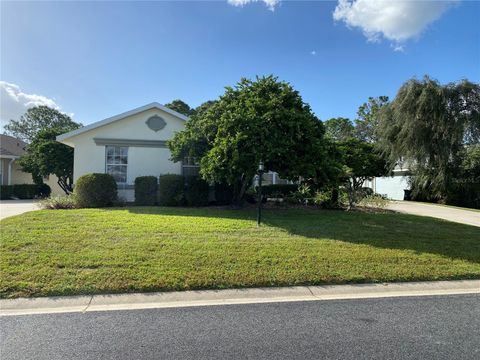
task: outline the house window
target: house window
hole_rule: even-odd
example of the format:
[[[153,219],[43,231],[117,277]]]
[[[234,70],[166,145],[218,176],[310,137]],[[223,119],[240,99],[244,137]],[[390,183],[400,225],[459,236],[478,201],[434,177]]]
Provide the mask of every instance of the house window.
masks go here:
[[[106,173],[112,175],[117,183],[126,183],[127,181],[128,152],[128,147],[122,146],[116,146],[106,145]]]

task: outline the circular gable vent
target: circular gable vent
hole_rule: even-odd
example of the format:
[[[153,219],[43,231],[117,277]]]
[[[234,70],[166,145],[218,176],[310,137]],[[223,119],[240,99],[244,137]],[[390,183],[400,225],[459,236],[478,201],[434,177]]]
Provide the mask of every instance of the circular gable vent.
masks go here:
[[[161,117],[157,115],[154,115],[147,119],[146,123],[148,127],[152,130],[156,132],[162,129],[166,126],[166,121]]]

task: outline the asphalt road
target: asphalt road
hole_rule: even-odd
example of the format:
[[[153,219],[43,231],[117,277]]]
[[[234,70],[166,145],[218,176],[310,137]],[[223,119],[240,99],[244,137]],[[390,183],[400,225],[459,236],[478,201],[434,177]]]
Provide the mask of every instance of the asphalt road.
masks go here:
[[[280,303],[137,310],[16,316],[0,318],[1,359],[203,359],[437,359],[480,359],[480,295],[451,295],[444,296]]]

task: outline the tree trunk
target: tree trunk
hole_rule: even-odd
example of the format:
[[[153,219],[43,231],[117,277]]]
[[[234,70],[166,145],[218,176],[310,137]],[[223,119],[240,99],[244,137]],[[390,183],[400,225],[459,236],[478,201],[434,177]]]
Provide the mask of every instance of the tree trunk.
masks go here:
[[[234,190],[234,198],[233,205],[237,207],[241,207],[243,204],[243,199],[244,195],[253,176],[246,175],[242,175],[242,176],[236,184],[235,183]]]
[[[62,189],[65,193],[67,195],[71,194],[72,192],[73,191],[71,178],[58,177],[57,183]]]
[[[339,196],[339,191],[338,187],[334,187],[331,192],[331,202],[334,207],[338,206]]]

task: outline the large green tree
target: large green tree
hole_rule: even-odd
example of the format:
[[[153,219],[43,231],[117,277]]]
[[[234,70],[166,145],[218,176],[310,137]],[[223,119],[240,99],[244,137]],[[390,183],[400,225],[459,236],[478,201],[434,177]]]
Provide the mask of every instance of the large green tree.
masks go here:
[[[180,161],[186,156],[196,156],[200,161],[200,174],[206,181],[226,183],[234,186],[234,201],[239,203],[256,172],[260,161],[264,162],[266,169],[278,172],[281,177],[289,179],[308,178],[316,178],[327,173],[322,167],[322,163],[325,159],[324,127],[298,93],[287,82],[279,81],[275,76],[259,77],[255,80],[243,79],[233,87],[227,87],[225,93],[215,102],[207,105],[187,122],[185,130],[177,134],[169,143],[173,161]]]
[[[38,132],[29,145],[27,145],[26,153],[20,158],[19,163],[23,171],[31,173],[33,178],[36,183],[42,183],[44,177],[54,174],[58,178],[57,183],[63,190],[67,194],[71,193],[73,189],[73,159],[74,149],[56,141],[56,137],[69,129],[54,128],[42,130]]]
[[[6,133],[29,143],[34,139],[39,132],[46,129],[55,128],[65,129],[67,131],[81,127],[81,124],[75,122],[67,115],[55,109],[53,109],[47,106],[37,106],[28,109],[25,114],[21,116],[19,120],[10,120],[8,124],[4,126]]]
[[[212,109],[212,105],[216,105],[217,101],[207,101],[195,109],[195,113],[191,116],[186,124],[185,129],[181,132],[176,133],[173,139],[169,142],[169,146],[172,153],[172,158],[176,161],[181,161],[187,158],[193,158],[198,161],[202,158],[211,147],[217,132],[218,125],[216,119],[217,115],[221,115],[216,109]]]
[[[466,145],[460,153],[459,156],[459,163],[457,168],[454,172],[454,176],[452,188],[449,191],[447,198],[450,202],[462,206],[480,208],[480,144],[476,144],[474,145]]]
[[[355,129],[353,124],[351,120],[347,118],[340,117],[338,118],[332,118],[324,122],[325,130],[325,136],[330,139],[334,141],[343,141],[354,137],[354,133]]]
[[[351,139],[338,143],[338,148],[341,154],[344,170],[342,176],[344,180],[344,186],[347,191],[349,200],[349,208],[355,206],[359,199],[359,192],[366,181],[374,177],[386,176],[389,172],[389,168],[387,162],[375,145],[358,139]]]
[[[399,90],[394,100],[382,110],[379,132],[381,146],[392,162],[396,161],[402,158],[413,172],[412,180],[414,195],[423,194],[431,199],[446,200],[450,192],[455,186],[459,166],[466,145],[478,144],[480,140],[480,85],[464,80],[443,85],[428,77],[421,80],[413,79],[406,82]]]
[[[360,140],[370,142],[376,142],[378,138],[377,130],[380,119],[380,113],[383,108],[389,103],[389,98],[386,96],[380,96],[378,97],[369,97],[368,101],[360,106],[357,112],[357,117],[355,121],[355,137]]]
[[[165,107],[180,113],[186,116],[190,116],[194,114],[195,110],[188,105],[188,104],[183,101],[179,99],[176,99],[169,103],[165,104]]]

